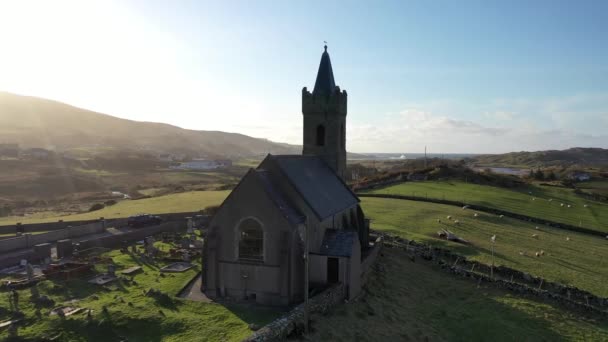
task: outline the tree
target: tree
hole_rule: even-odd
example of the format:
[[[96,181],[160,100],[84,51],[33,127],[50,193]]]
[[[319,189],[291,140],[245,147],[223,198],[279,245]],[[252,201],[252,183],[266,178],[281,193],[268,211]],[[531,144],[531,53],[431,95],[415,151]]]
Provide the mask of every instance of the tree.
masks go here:
[[[551,170],[548,175],[547,178],[549,180],[553,181],[557,179],[557,178],[553,170]]]
[[[534,174],[534,178],[537,180],[543,180],[544,178],[544,174],[541,170],[540,167]]]

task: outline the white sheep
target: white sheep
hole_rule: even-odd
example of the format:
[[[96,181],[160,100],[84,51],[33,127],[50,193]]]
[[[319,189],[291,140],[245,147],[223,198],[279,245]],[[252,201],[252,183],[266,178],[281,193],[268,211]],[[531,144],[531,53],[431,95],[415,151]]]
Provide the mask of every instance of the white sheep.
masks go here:
[[[532,201],[535,201],[535,198],[533,196]]]
[[[538,234],[533,234],[532,237],[537,239],[538,238]]]
[[[500,215],[499,218],[503,218],[504,216],[505,215]]]
[[[455,220],[454,222],[457,226],[458,224],[459,226],[460,222],[459,220]]]
[[[541,250],[540,253],[541,256],[544,256],[545,253],[544,250]]]
[[[539,230],[539,227],[537,226],[536,225],[535,230]]]
[[[535,254],[536,257],[539,257],[540,255],[539,251],[538,253],[537,251]]]
[[[478,213],[474,213],[474,217],[478,217]]]
[[[448,215],[447,218],[449,220],[453,219],[452,218],[452,216]]]
[[[437,219],[437,223],[441,223],[441,219]]]
[[[521,256],[525,256],[525,252],[523,251],[519,251],[519,255]]]
[[[566,206],[569,208],[571,208],[571,205],[569,204]]]
[[[560,203],[560,206],[563,207],[564,205],[564,203]]]
[[[588,206],[588,204],[586,204],[585,203],[584,208],[587,208]]]
[[[566,241],[570,241],[570,237],[566,237]]]
[[[552,202],[552,199],[548,199],[549,202]]]
[[[469,207],[469,205],[466,205],[462,207],[462,210],[468,209]]]

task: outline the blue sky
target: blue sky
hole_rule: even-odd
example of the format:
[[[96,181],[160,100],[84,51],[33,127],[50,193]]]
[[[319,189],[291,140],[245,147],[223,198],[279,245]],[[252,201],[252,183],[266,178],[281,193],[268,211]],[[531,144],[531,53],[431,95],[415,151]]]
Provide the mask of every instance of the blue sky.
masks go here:
[[[185,128],[230,131],[291,143],[301,142],[300,88],[313,85],[324,40],[328,41],[336,82],[349,93],[347,149],[357,152],[421,152],[426,144],[432,152],[472,152],[483,153],[566,148],[576,146],[608,147],[608,1],[269,1],[57,1],[49,6],[37,1],[0,4],[0,20],[1,36],[9,53],[0,69],[10,76],[0,80],[0,89],[51,98],[125,118],[172,123]]]

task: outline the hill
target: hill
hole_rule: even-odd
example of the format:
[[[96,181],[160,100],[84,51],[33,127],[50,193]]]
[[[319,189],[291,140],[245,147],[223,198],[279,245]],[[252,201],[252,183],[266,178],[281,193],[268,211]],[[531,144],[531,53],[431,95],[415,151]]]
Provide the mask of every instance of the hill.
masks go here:
[[[468,159],[468,161],[479,166],[502,166],[525,167],[572,166],[570,165],[588,166],[608,166],[608,149],[596,148],[583,148],[578,147],[565,150],[553,150],[530,152],[513,152],[504,154],[492,155],[484,155],[478,156]]]
[[[25,148],[38,147],[47,148],[51,147],[61,150],[84,148],[106,148],[129,149],[156,152],[184,153],[202,157],[236,157],[251,156],[269,153],[280,154],[300,153],[300,147],[292,145],[277,143],[240,134],[215,131],[201,131],[184,129],[168,124],[127,120],[49,100],[0,92],[0,137],[2,143],[16,143]]]
[[[475,204],[541,219],[589,228],[601,232],[608,232],[608,227],[606,223],[608,219],[608,205],[603,202],[590,200],[576,194],[575,190],[567,188],[552,186],[544,186],[532,184],[512,189],[467,183],[460,181],[428,181],[426,182],[407,182],[369,191],[371,193],[410,196],[456,201],[466,204]]]

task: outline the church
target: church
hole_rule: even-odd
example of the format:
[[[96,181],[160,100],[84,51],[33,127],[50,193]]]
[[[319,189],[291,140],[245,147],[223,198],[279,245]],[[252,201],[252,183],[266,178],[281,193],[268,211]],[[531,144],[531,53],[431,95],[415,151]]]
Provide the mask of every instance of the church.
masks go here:
[[[336,86],[329,54],[325,45],[312,94],[305,86],[302,91],[303,137],[303,155],[268,155],[256,169],[251,168],[221,205],[209,224],[203,251],[202,291],[210,298],[225,298],[251,300],[264,305],[289,305],[304,300],[305,262],[308,257],[308,283],[311,288],[321,288],[334,284],[343,284],[347,298],[354,298],[361,290],[361,259],[369,244],[369,224],[359,204],[359,200],[344,181],[346,169],[346,135],[347,93]]]

